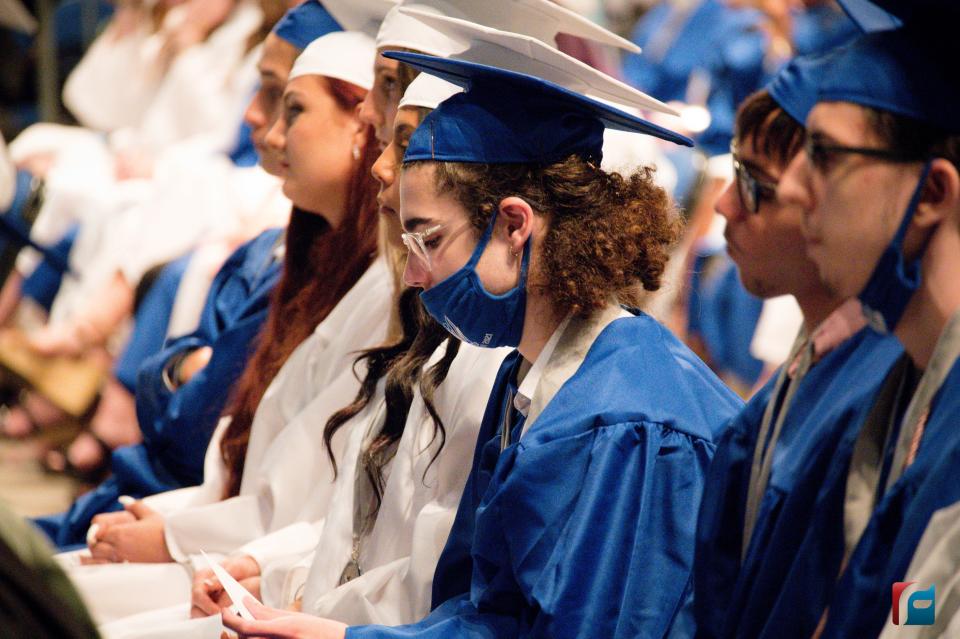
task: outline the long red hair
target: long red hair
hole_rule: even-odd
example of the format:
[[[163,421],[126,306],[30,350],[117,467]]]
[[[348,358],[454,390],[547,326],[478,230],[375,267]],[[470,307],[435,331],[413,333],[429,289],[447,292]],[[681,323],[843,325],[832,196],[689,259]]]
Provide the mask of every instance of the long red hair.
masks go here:
[[[257,346],[244,371],[233,388],[230,402],[224,414],[232,418],[219,446],[227,472],[223,493],[224,499],[239,494],[250,430],[256,410],[267,388],[294,349],[307,338],[365,272],[377,254],[377,187],[370,171],[379,151],[372,129],[368,129],[364,148],[349,187],[345,220],[335,231],[322,216],[293,208],[286,234],[286,246],[282,276],[274,291],[268,316],[257,341]],[[352,84],[331,78],[326,79],[339,105],[348,110],[357,109],[367,92]]]

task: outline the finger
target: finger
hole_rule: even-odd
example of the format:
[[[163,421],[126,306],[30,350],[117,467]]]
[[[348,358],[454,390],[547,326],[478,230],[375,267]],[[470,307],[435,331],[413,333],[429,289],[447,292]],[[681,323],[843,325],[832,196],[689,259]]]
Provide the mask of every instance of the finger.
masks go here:
[[[243,604],[254,617],[259,620],[269,620],[291,615],[288,611],[268,607],[262,604],[252,597],[246,596],[243,600]]]
[[[93,523],[89,528],[86,535],[86,542],[88,547],[94,546],[97,542],[98,537],[97,536],[101,527],[101,525],[97,523]]]
[[[107,541],[101,540],[89,549],[93,559],[105,562],[115,563],[117,561],[118,557],[115,546]]]
[[[277,622],[270,620],[246,620],[242,618],[230,611],[225,609],[222,614],[222,619],[223,625],[237,633],[242,639],[293,639],[295,635],[283,634],[276,631],[273,626]]]
[[[192,588],[191,599],[191,604],[196,608],[200,610],[207,616],[216,614],[220,611],[220,607],[216,602],[214,598],[219,596],[223,591],[215,585],[204,582],[200,582]]]
[[[156,512],[145,504],[142,500],[135,500],[131,502],[127,501],[124,505],[125,510],[130,513],[139,520],[156,514]]]
[[[208,582],[215,585],[218,581],[213,573],[211,569],[205,568],[196,570],[193,577],[193,587],[197,587],[197,585],[204,582]]]
[[[80,565],[99,565],[111,563],[107,561],[108,560],[95,558],[96,557],[80,556]]]
[[[114,525],[134,522],[136,519],[132,514],[125,511],[102,513],[94,516],[91,521],[92,524],[98,524],[102,527],[110,525]]]

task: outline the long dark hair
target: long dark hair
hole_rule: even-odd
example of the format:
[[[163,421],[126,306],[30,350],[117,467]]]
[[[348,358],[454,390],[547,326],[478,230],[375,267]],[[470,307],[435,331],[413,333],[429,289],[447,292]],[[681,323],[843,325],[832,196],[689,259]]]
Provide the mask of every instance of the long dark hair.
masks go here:
[[[434,392],[445,379],[460,347],[460,342],[454,338],[425,311],[420,300],[419,289],[408,288],[400,295],[398,306],[401,328],[401,337],[396,343],[363,351],[355,362],[354,369],[365,366],[366,370],[358,394],[352,403],[331,416],[324,429],[324,442],[336,476],[337,464],[331,445],[333,436],[345,423],[364,409],[374,396],[379,380],[385,377],[386,416],[381,430],[362,454],[367,476],[375,492],[378,508],[384,487],[382,470],[389,458],[383,453],[402,437],[406,421],[413,398],[415,385],[419,384],[422,399],[434,424],[434,432],[431,443],[439,437],[440,443],[430,462],[435,460],[444,446],[446,434],[443,423],[433,403]],[[432,355],[446,340],[446,347],[443,357],[426,371],[422,369]]]
[[[267,320],[257,340],[256,350],[233,389],[230,402],[224,414],[233,418],[220,443],[221,456],[228,472],[223,492],[224,499],[239,494],[250,430],[256,410],[266,389],[294,349],[307,338],[365,272],[377,254],[377,217],[376,188],[370,170],[379,152],[372,130],[367,130],[367,141],[350,184],[345,218],[340,228],[333,230],[323,216],[294,209],[287,230],[283,273],[273,295]],[[365,92],[350,83],[328,79],[334,95],[343,109],[354,109],[362,100]]]

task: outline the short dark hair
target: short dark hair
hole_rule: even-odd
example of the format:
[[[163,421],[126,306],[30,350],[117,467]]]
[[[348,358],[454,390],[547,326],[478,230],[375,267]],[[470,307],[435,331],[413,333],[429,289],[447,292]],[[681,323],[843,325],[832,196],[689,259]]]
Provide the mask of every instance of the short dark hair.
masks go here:
[[[924,159],[938,157],[946,159],[960,170],[960,136],[948,134],[941,129],[916,119],[873,108],[867,108],[867,118],[869,124],[884,146],[908,158]]]
[[[803,123],[798,122],[779,106],[766,89],[762,89],[750,95],[740,106],[737,112],[735,124],[735,137],[739,140],[750,138],[754,149],[759,153],[774,160],[781,168],[786,166],[802,146],[804,134]]]

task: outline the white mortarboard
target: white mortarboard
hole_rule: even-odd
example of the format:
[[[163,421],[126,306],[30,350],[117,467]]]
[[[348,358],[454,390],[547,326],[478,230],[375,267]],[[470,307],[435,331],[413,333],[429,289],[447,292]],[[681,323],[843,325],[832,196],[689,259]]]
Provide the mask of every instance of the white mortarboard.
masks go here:
[[[435,76],[428,74],[420,74],[410,83],[399,103],[399,108],[410,107],[420,107],[434,109],[445,100],[454,95],[463,91],[461,87]]]
[[[31,34],[35,32],[37,28],[37,21],[19,0],[0,0],[0,26],[8,27],[14,30]]]
[[[636,45],[570,10],[560,6],[549,0],[403,0],[384,19],[377,37],[377,48],[404,48],[440,56],[452,54],[451,46],[456,46],[444,32],[436,30],[433,25],[416,19],[400,8],[411,8],[437,15],[451,17],[507,31],[525,34],[555,47],[557,34],[563,33],[580,37],[633,52],[640,52]]]
[[[310,43],[295,61],[289,76],[289,80],[306,75],[319,75],[345,81],[367,90],[373,87],[373,69],[376,53],[375,41],[367,34],[355,31],[343,31],[327,34]]]
[[[346,31],[362,31],[372,37],[376,35],[385,16],[397,4],[397,0],[320,0],[323,6]]]
[[[660,112],[675,115],[675,111],[660,101],[528,35],[503,31],[456,18],[440,16],[401,5],[400,12],[430,25],[456,45],[455,49],[446,53],[446,57],[469,61],[538,77],[578,93],[620,106]]]

